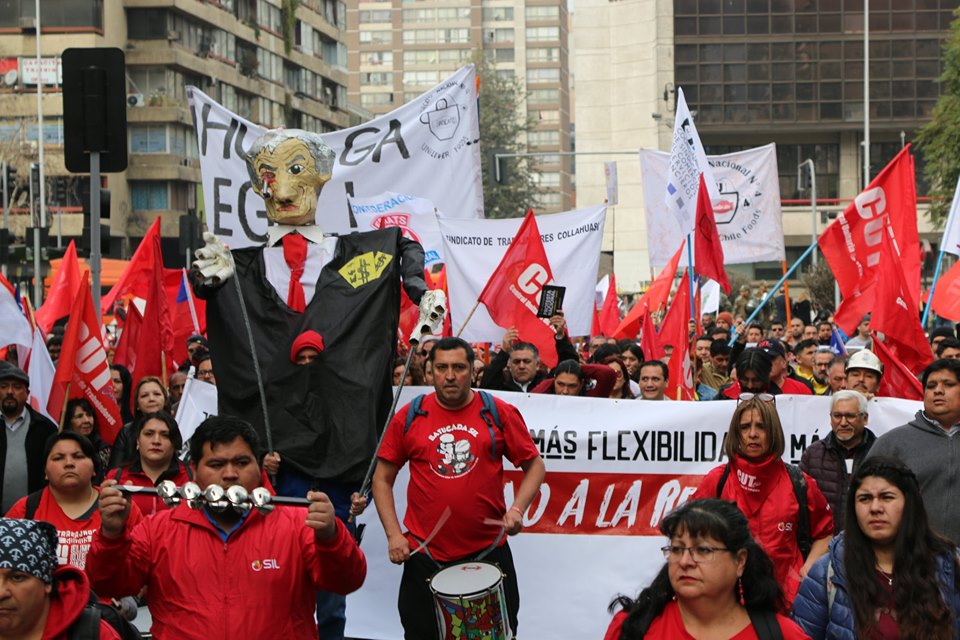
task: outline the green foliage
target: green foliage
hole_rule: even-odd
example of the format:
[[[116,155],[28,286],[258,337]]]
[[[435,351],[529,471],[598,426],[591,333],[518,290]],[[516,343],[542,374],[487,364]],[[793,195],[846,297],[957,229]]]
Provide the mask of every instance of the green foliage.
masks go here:
[[[941,95],[932,113],[932,120],[921,129],[917,137],[918,146],[926,162],[924,175],[930,187],[931,207],[928,215],[934,226],[942,226],[946,219],[960,172],[960,17],[960,8],[954,12],[954,19],[951,25],[951,33],[944,46],[944,71],[940,79]]]
[[[800,276],[800,282],[806,289],[810,300],[825,309],[833,309],[835,305],[835,277],[826,260],[821,257],[816,267],[811,264],[806,267]]]
[[[534,124],[527,117],[525,110],[525,91],[521,82],[515,77],[504,78],[498,75],[493,65],[486,60],[480,49],[474,51],[473,60],[480,80],[479,93],[479,120],[484,193],[485,212],[486,218],[506,218],[523,216],[529,208],[533,207],[537,189],[533,176],[535,161],[531,158],[500,158],[502,184],[492,184],[491,174],[493,153],[525,153],[528,149],[523,141],[526,133],[532,130]]]
[[[299,0],[282,0],[281,11],[284,47],[286,55],[290,54],[293,46],[296,23],[296,10],[299,4]]]

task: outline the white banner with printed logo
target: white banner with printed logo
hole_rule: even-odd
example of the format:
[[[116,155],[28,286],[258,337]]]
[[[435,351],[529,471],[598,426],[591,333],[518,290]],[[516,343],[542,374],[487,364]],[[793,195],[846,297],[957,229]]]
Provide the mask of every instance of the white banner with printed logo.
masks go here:
[[[633,597],[649,583],[665,562],[659,549],[665,543],[657,528],[663,516],[692,495],[704,474],[726,461],[721,446],[736,402],[680,402],[626,401],[512,393],[496,393],[519,408],[546,463],[547,473],[539,494],[524,515],[524,531],[509,540],[515,562],[521,597],[518,636],[526,640],[601,639],[611,617],[605,609],[617,593]],[[386,539],[374,508],[368,509],[358,520],[367,525],[362,546],[369,564],[366,583],[348,598],[346,635],[375,640],[397,640],[403,637],[396,606],[401,567],[389,563]],[[830,398],[806,396],[777,396],[777,407],[786,434],[785,460],[797,462],[806,446],[828,433]],[[922,403],[881,397],[869,402],[869,427],[879,435],[912,419]],[[507,505],[511,504],[522,475],[507,463],[504,490]],[[402,468],[394,493],[400,519],[406,508],[407,467]],[[418,394],[433,390],[404,388],[400,402],[401,407]]]
[[[429,199],[391,192],[386,192],[375,197],[351,199],[351,206],[360,231],[379,229],[394,226],[401,228],[405,236],[421,243],[425,254],[425,265],[444,262],[442,239],[437,219],[441,214]]]
[[[217,415],[218,409],[217,389],[215,385],[189,376],[185,384],[182,396],[178,404],[175,417],[181,433],[184,444],[191,438],[199,425],[210,416]]]
[[[553,284],[567,288],[562,306],[570,336],[590,336],[593,316],[595,291],[606,208],[601,206],[554,214],[537,216],[536,220],[553,276]],[[458,332],[477,301],[480,294],[514,238],[524,219],[520,218],[493,220],[466,220],[440,218],[439,222],[446,258],[451,321],[454,333]],[[460,335],[469,342],[501,342],[505,331],[494,323],[483,305],[479,305]]]
[[[355,127],[322,134],[324,141],[337,153],[332,179],[322,188],[317,207],[317,222],[326,232],[347,233],[352,230],[348,197],[367,198],[389,190],[427,198],[448,215],[466,218],[483,218],[483,204],[475,71],[470,64],[414,100],[389,113]],[[208,228],[231,248],[263,244],[266,239],[267,219],[262,199],[253,192],[242,155],[265,129],[229,111],[195,87],[188,87],[189,102],[196,128],[203,185],[205,216]]]
[[[764,146],[724,155],[707,156],[719,193],[718,198],[713,200],[714,212],[726,264],[735,264],[785,260],[785,255],[780,194],[775,144]],[[651,263],[654,267],[661,267],[669,262],[684,238],[669,207],[663,202],[670,162],[670,154],[654,150],[642,149],[640,155],[643,183],[648,246]]]

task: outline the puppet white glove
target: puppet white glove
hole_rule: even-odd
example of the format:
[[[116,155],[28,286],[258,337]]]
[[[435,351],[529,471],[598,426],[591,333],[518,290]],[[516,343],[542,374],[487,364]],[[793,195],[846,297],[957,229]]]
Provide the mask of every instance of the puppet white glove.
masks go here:
[[[447,311],[447,303],[445,293],[441,290],[431,290],[424,294],[419,304],[419,317],[416,327],[410,336],[410,342],[420,342],[423,335],[441,335],[444,321]]]
[[[195,253],[196,258],[192,264],[193,269],[197,270],[203,277],[205,283],[225,281],[234,275],[235,271],[234,261],[229,249],[213,234],[206,231],[203,235],[205,246],[199,249]]]

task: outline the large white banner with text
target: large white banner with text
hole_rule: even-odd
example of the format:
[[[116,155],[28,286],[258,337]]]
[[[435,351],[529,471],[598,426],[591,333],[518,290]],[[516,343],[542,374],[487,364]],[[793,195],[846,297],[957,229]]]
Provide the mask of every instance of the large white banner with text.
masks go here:
[[[475,73],[474,65],[468,65],[414,100],[389,113],[352,128],[322,134],[322,138],[337,154],[332,178],[323,188],[318,201],[317,222],[326,232],[347,233],[353,230],[347,197],[365,198],[392,191],[428,198],[449,217],[484,218]],[[186,88],[197,134],[207,228],[233,249],[266,242],[267,219],[262,199],[252,191],[243,155],[265,129],[229,111],[194,86]]]
[[[713,202],[715,218],[724,253],[724,262],[728,264],[750,263],[771,260],[782,261],[785,256],[780,195],[775,144],[769,144],[764,146],[724,155],[707,156],[720,197]],[[664,201],[670,164],[670,153],[642,148],[640,152],[648,242],[651,264],[655,267],[662,267],[668,263],[684,238],[673,213]]]
[[[596,283],[605,216],[605,205],[562,213],[536,216],[536,220],[553,276],[553,284],[566,287],[563,309],[570,336],[589,336],[592,324]],[[458,220],[440,217],[439,224],[444,246],[450,297],[449,306],[453,331],[459,331],[493,272],[502,259],[522,223],[522,218],[494,220]],[[497,327],[484,306],[480,305],[473,314],[460,336],[471,342],[501,342],[506,328]]]
[[[497,393],[519,408],[544,458],[548,471],[539,496],[524,515],[525,531],[510,539],[521,592],[518,636],[526,640],[601,639],[611,617],[605,610],[615,594],[634,595],[649,582],[664,563],[659,548],[665,543],[657,528],[662,516],[693,494],[703,474],[726,461],[722,445],[736,402],[685,402],[621,401],[541,395]],[[368,561],[368,576],[362,589],[348,597],[347,636],[359,638],[393,640],[404,637],[395,607],[402,568],[388,562],[386,541],[374,507],[358,519],[367,526],[362,545]],[[785,460],[797,462],[806,446],[829,432],[829,398],[780,395],[776,401],[787,439]],[[883,398],[869,402],[869,427],[878,435],[907,422],[921,406],[920,402]],[[508,464],[504,489],[508,506],[522,475]],[[406,467],[395,490],[398,514],[405,512]],[[432,390],[417,388],[403,390],[401,406],[418,394]]]

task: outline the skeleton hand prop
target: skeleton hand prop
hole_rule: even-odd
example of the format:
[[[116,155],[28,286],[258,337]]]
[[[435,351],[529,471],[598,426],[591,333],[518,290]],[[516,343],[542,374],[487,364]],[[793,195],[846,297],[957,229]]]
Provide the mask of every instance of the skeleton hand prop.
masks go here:
[[[214,283],[227,280],[235,274],[235,268],[233,259],[229,250],[216,236],[209,232],[205,232],[202,236],[206,245],[195,252],[196,257],[191,267],[202,275],[205,283]]]
[[[445,293],[441,290],[431,290],[424,294],[419,304],[419,317],[416,327],[409,337],[411,342],[419,342],[423,335],[441,335],[444,321],[447,311],[447,303]]]

